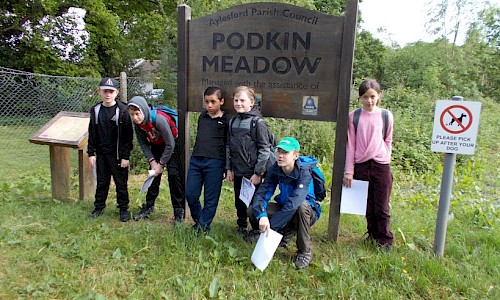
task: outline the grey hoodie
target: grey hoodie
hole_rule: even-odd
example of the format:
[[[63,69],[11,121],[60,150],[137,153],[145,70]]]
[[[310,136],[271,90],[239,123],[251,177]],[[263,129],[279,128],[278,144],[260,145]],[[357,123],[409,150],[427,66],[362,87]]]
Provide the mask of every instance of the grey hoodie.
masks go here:
[[[151,148],[152,144],[160,145],[164,144],[165,148],[161,157],[157,163],[164,165],[169,161],[174,151],[175,141],[173,137],[169,123],[162,115],[158,114],[154,125],[151,121],[151,110],[145,99],[140,96],[135,96],[128,102],[128,106],[133,106],[139,109],[144,117],[144,119],[142,123],[138,125],[134,123],[137,139],[140,146],[149,163],[155,160]]]

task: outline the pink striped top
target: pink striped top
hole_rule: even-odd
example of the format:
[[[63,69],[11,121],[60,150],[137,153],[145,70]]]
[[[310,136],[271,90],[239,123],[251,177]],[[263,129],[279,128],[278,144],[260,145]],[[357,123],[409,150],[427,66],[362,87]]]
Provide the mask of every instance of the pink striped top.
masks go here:
[[[389,164],[391,159],[393,124],[393,115],[389,110],[389,119],[387,131],[387,137],[385,142],[383,138],[383,122],[380,108],[375,107],[373,111],[369,112],[362,109],[358,124],[357,132],[355,133],[353,122],[354,111],[350,112],[348,116],[348,139],[346,151],[345,174],[354,174],[354,163],[362,163],[372,159],[381,164]]]

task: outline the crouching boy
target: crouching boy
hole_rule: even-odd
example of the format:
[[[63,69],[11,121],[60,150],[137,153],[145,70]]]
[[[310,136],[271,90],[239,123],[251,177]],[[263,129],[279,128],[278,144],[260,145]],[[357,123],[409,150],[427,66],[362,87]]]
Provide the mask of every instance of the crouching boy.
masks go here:
[[[300,145],[296,139],[289,137],[284,137],[277,146],[277,162],[268,171],[265,179],[256,192],[253,201],[253,205],[248,208],[249,218],[253,225],[257,225],[262,233],[270,228],[283,234],[286,243],[290,237],[290,232],[297,233],[296,245],[298,250],[295,262],[296,269],[304,269],[308,267],[312,259],[312,254],[310,244],[310,227],[319,219],[321,212],[321,207],[316,203],[312,183],[311,165],[301,166],[299,159]],[[276,202],[269,202],[278,184],[280,193],[274,198]]]

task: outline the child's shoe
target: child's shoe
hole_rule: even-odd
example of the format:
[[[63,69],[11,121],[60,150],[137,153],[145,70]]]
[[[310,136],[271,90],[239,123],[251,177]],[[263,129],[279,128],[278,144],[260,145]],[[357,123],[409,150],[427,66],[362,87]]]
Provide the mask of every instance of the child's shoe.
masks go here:
[[[89,219],[93,219],[98,217],[103,214],[104,210],[105,209],[101,209],[95,208],[92,213],[88,216]]]
[[[303,253],[300,252],[298,253],[295,261],[295,265],[296,269],[306,269],[310,264],[312,260],[312,253],[310,250],[309,252]]]
[[[148,207],[144,204],[141,208],[139,212],[135,215],[134,216],[134,220],[137,221],[138,221],[144,218],[149,218],[149,217],[152,213],[154,210],[154,206]]]
[[[122,209],[124,210],[120,210],[120,221],[122,222],[126,222],[130,220],[131,219],[130,214],[128,210]]]

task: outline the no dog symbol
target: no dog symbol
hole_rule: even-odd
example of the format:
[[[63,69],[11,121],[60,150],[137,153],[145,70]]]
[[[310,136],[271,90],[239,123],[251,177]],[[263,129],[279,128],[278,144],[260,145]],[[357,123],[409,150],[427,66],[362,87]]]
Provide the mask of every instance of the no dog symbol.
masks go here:
[[[470,110],[466,107],[462,105],[453,105],[446,108],[442,113],[440,117],[440,123],[442,128],[447,132],[454,134],[459,134],[464,132],[468,130],[471,126],[473,122],[473,115]]]

